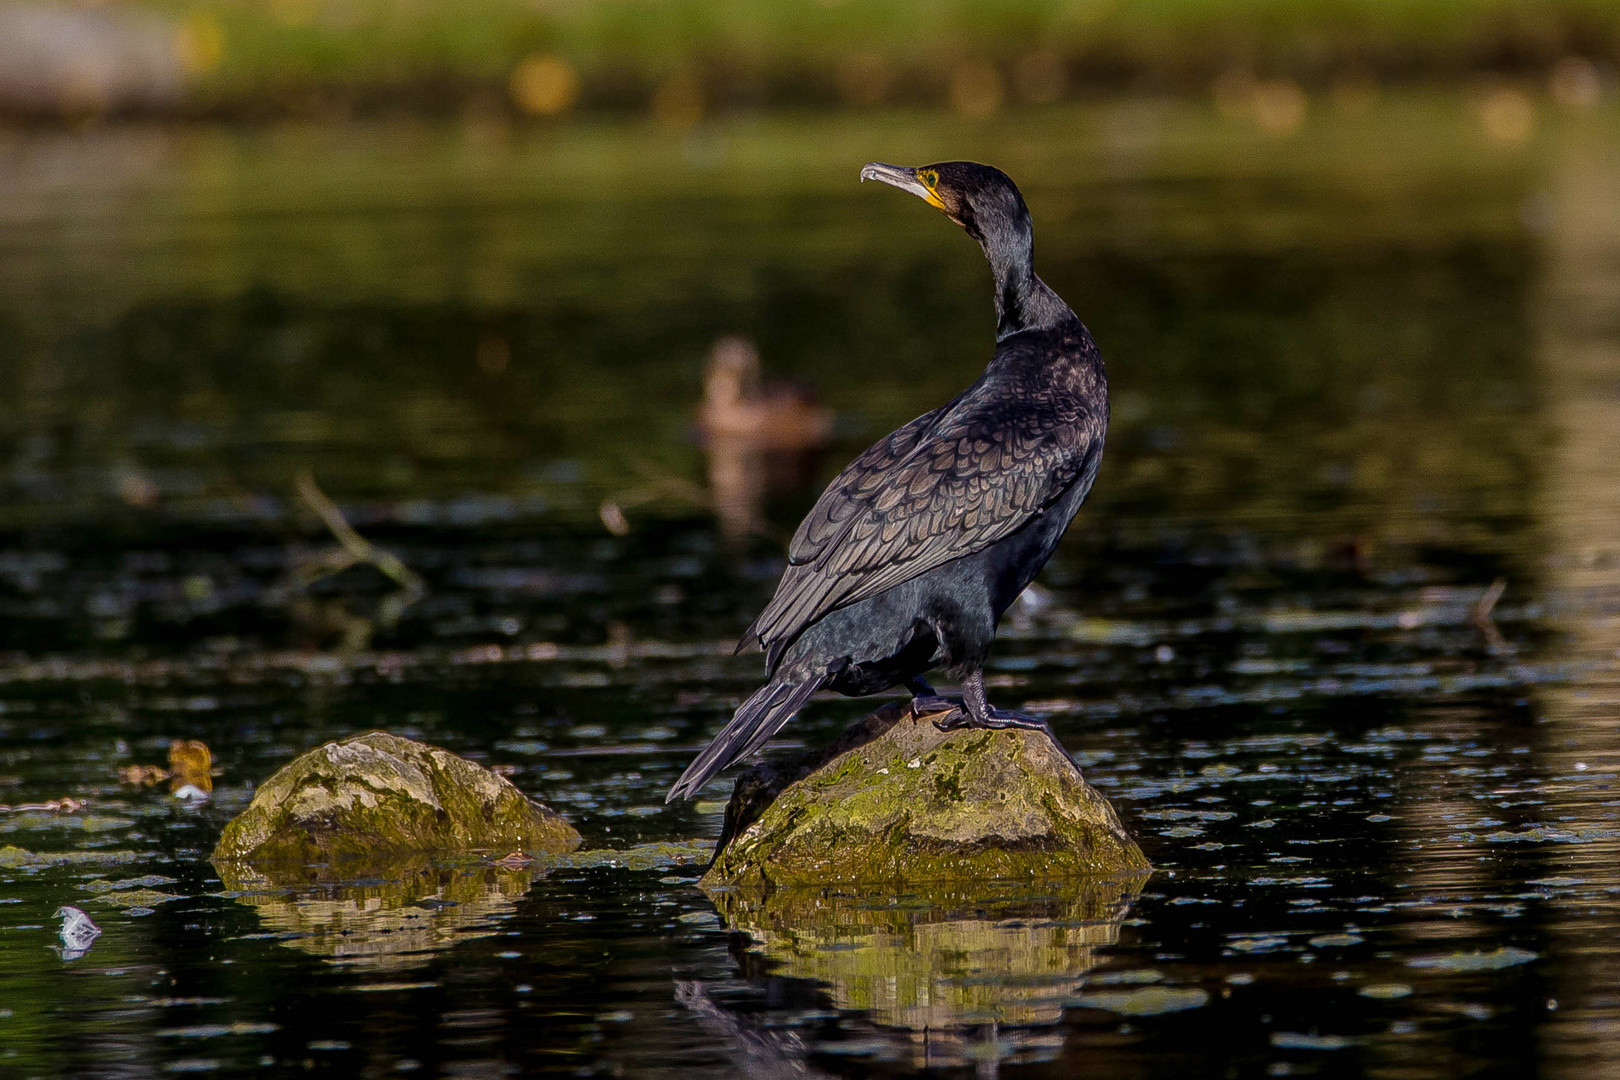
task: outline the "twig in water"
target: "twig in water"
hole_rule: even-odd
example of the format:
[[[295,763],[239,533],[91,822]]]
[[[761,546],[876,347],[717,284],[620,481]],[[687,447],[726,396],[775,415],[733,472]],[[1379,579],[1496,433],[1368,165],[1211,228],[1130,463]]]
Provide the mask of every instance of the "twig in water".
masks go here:
[[[370,565],[400,586],[401,591],[384,599],[379,606],[376,622],[386,626],[394,624],[407,608],[423,597],[427,591],[424,581],[396,556],[373,545],[348,522],[340,510],[318,487],[308,470],[296,476],[295,487],[302,500],[316,513],[339,542],[340,548],[320,555],[295,568],[292,577],[300,590],[325,577],[362,563]],[[344,636],[351,648],[359,648],[369,639],[373,626],[372,621],[357,616],[346,620]]]
[[[14,805],[0,804],[0,812],[17,812],[40,811],[72,813],[80,809],[86,804],[82,801],[71,797],[63,797],[43,802],[31,803],[22,803]]]
[[[317,486],[311,473],[306,470],[297,475],[295,485],[300,497],[319,516],[341,545],[341,551],[332,553],[321,560],[331,566],[327,573],[335,573],[359,563],[368,563],[417,597],[425,593],[425,586],[421,578],[394,555],[376,547],[358,533],[344,517],[341,511]]]
[[[1498,577],[1487,589],[1474,606],[1471,615],[1471,621],[1481,632],[1485,639],[1488,652],[1492,655],[1498,655],[1511,651],[1511,647],[1502,634],[1492,618],[1492,612],[1504,593],[1507,586],[1506,577]]]
[[[702,488],[688,480],[659,472],[655,467],[634,460],[630,465],[631,469],[642,476],[643,482],[620,491],[602,501],[599,507],[599,516],[605,528],[614,535],[621,536],[628,534],[630,526],[624,510],[665,499],[713,511],[713,502]]]
[[[599,504],[599,517],[606,529],[615,536],[625,536],[632,530],[625,510],[662,500],[693,506],[718,515],[723,509],[715,494],[690,480],[667,473],[653,463],[631,458],[627,463],[630,469],[641,477],[643,482],[610,495]],[[755,521],[749,521],[744,531],[781,543],[786,543],[786,537]]]

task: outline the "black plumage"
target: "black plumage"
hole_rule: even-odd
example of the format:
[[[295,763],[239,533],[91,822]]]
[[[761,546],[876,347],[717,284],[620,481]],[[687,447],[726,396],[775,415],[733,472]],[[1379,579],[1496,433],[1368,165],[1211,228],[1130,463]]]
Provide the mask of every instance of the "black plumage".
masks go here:
[[[1033,273],[1030,214],[1015,184],[998,169],[965,161],[914,168],[869,163],[860,174],[918,194],[979,241],[992,267],[998,323],[996,351],[982,376],[954,400],[910,422],[867,449],[834,480],[800,526],[789,547],[789,564],[770,603],[748,629],[738,650],[756,643],[765,650],[769,678],[686,770],[668,798],[691,797],[717,772],[758,749],[820,688],[861,696],[905,684],[919,699],[933,695],[920,676],[939,666],[963,677],[963,702],[939,724],[978,727],[1038,726],[1034,721],[988,707],[981,672],[1001,616],[1046,562],[1091,487],[1101,458],[1109,414],[1105,368],[1090,335],[1068,306]]]

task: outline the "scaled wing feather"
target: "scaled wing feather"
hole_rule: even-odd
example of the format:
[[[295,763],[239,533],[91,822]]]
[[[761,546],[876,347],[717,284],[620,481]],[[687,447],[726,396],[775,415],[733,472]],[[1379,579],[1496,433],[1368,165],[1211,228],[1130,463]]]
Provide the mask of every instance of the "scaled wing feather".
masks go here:
[[[840,474],[802,524],[790,548],[790,564],[770,604],[750,628],[744,641],[757,640],[775,655],[803,630],[831,610],[866,599],[952,560],[977,552],[1020,529],[1065,491],[1082,470],[1094,432],[1081,402],[1010,404],[1004,401],[981,404],[966,394],[942,409],[918,418],[870,448]]]

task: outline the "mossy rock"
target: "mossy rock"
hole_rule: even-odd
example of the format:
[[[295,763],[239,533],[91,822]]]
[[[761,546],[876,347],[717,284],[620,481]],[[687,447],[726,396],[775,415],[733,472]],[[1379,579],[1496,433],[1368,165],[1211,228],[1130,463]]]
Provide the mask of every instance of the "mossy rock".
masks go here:
[[[1106,800],[1087,784],[1068,753],[1045,732],[1017,729],[940,732],[928,716],[914,718],[907,703],[893,703],[860,720],[826,749],[755,766],[737,780],[715,859],[702,881],[705,886],[762,887],[873,883],[1040,881],[1143,873],[1151,867]]]
[[[503,854],[518,849],[534,854],[571,851],[581,844],[580,834],[560,815],[533,802],[507,780],[445,750],[378,730],[323,745],[297,758],[261,786],[248,808],[227,825],[213,854],[213,860],[299,864],[375,858],[389,853],[488,851]]]

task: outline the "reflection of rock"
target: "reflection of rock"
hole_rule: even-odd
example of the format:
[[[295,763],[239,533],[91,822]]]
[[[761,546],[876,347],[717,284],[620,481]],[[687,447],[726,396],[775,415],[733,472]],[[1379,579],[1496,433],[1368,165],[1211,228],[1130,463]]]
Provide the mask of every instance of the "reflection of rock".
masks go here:
[[[1057,895],[930,889],[897,900],[888,892],[869,894],[853,890],[786,889],[766,894],[718,889],[709,893],[730,928],[746,933],[773,964],[771,975],[815,980],[825,985],[836,1007],[863,1010],[875,1024],[927,1034],[927,1064],[940,1065],[962,1060],[973,1042],[972,1029],[987,1025],[1022,1027],[1054,1024],[1093,962],[1095,949],[1115,943],[1125,912],[1146,879],[1141,876],[1073,882]]]
[[[216,860],[216,867],[227,890],[244,893],[235,899],[254,908],[267,930],[298,934],[284,943],[290,947],[343,964],[370,971],[397,971],[425,963],[432,952],[472,938],[497,932],[497,916],[512,909],[529,888],[536,873],[493,866],[438,866],[423,854],[386,865],[344,866],[341,876],[327,868],[266,872],[242,862]]]
[[[299,864],[349,858],[369,858],[388,852],[495,850],[499,855],[519,848],[533,853],[571,851],[582,838],[559,814],[532,802],[506,779],[444,750],[382,732],[370,732],[318,747],[281,769],[259,789],[248,809],[227,825],[214,852],[214,859]]]
[[[708,886],[811,885],[854,882],[972,882],[1052,880],[1147,871],[1149,865],[1105,799],[1088,785],[1066,752],[1045,732],[1021,730],[940,732],[927,718],[913,718],[908,705],[897,701],[862,719],[825,749],[755,766],[738,778],[717,855],[703,881]]]

